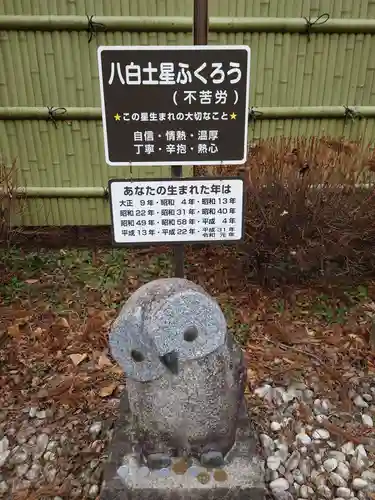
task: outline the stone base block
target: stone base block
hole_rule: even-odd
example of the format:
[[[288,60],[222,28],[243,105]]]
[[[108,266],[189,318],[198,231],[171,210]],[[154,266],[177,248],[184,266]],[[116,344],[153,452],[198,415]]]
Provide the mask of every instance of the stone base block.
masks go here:
[[[219,469],[206,469],[194,460],[188,469],[181,459],[174,459],[172,466],[168,469],[156,470],[151,470],[144,466],[140,465],[134,452],[137,446],[132,436],[134,437],[126,393],[124,394],[120,406],[120,414],[111,444],[109,448],[109,459],[104,472],[104,478],[100,499],[105,500],[262,500],[267,496],[264,481],[264,464],[259,454],[256,439],[248,418],[245,405],[242,409],[235,444],[227,456],[225,466]]]

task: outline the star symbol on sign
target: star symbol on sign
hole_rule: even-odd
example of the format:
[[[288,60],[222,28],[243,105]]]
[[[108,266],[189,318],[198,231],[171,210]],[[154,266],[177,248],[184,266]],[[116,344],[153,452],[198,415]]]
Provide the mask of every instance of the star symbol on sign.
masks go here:
[[[230,114],[230,116],[231,120],[235,120],[237,116],[237,114],[233,112]]]
[[[120,121],[120,117],[121,118],[119,114],[118,113],[115,115],[114,116],[115,121]]]

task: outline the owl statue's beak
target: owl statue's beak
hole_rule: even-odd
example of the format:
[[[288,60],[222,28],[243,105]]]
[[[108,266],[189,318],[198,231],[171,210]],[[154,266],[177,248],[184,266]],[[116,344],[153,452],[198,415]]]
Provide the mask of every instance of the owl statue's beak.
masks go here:
[[[178,373],[178,352],[174,350],[159,357],[164,366],[169,370],[175,375],[179,374]]]

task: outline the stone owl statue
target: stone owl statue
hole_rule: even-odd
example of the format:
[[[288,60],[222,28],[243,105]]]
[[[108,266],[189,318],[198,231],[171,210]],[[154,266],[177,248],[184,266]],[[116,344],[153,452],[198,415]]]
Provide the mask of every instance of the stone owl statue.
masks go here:
[[[151,468],[169,467],[173,456],[189,456],[198,458],[204,466],[223,466],[225,456],[234,444],[238,417],[244,390],[244,370],[241,351],[236,345],[227,329],[225,318],[217,302],[200,287],[184,279],[170,278],[156,280],[141,287],[129,298],[112,326],[109,342],[112,354],[126,373],[129,404],[136,425],[137,441],[141,444],[143,461]]]

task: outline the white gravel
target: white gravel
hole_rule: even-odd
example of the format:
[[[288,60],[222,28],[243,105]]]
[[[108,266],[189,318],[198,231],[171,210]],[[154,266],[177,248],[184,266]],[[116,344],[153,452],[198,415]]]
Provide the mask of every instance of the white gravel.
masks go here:
[[[102,467],[106,459],[107,447],[113,431],[107,425],[97,421],[91,421],[87,416],[83,415],[79,418],[70,417],[62,426],[60,421],[54,422],[54,417],[48,418],[48,412],[36,408],[26,408],[18,418],[11,420],[4,416],[0,421],[0,498],[12,500],[20,490],[35,487],[63,487],[64,493],[60,498],[57,494],[47,500],[78,499],[96,499],[99,495],[102,473]],[[37,419],[37,415],[45,417]]]
[[[258,387],[254,392],[270,408],[271,418],[266,432],[266,422],[262,429],[261,442],[266,459],[266,478],[269,489],[274,498],[281,500],[289,499],[370,500],[370,493],[375,493],[375,433],[365,434],[364,444],[357,444],[350,441],[343,442],[341,437],[334,435],[322,425],[342,413],[346,420],[350,418],[364,429],[372,428],[375,415],[375,380],[358,387],[350,394],[353,407],[352,416],[336,407],[337,403],[326,397],[322,398],[315,394],[315,388],[300,384],[297,388],[295,383],[288,387],[274,386],[270,383]],[[295,416],[301,402],[311,408],[311,418],[302,422]]]

